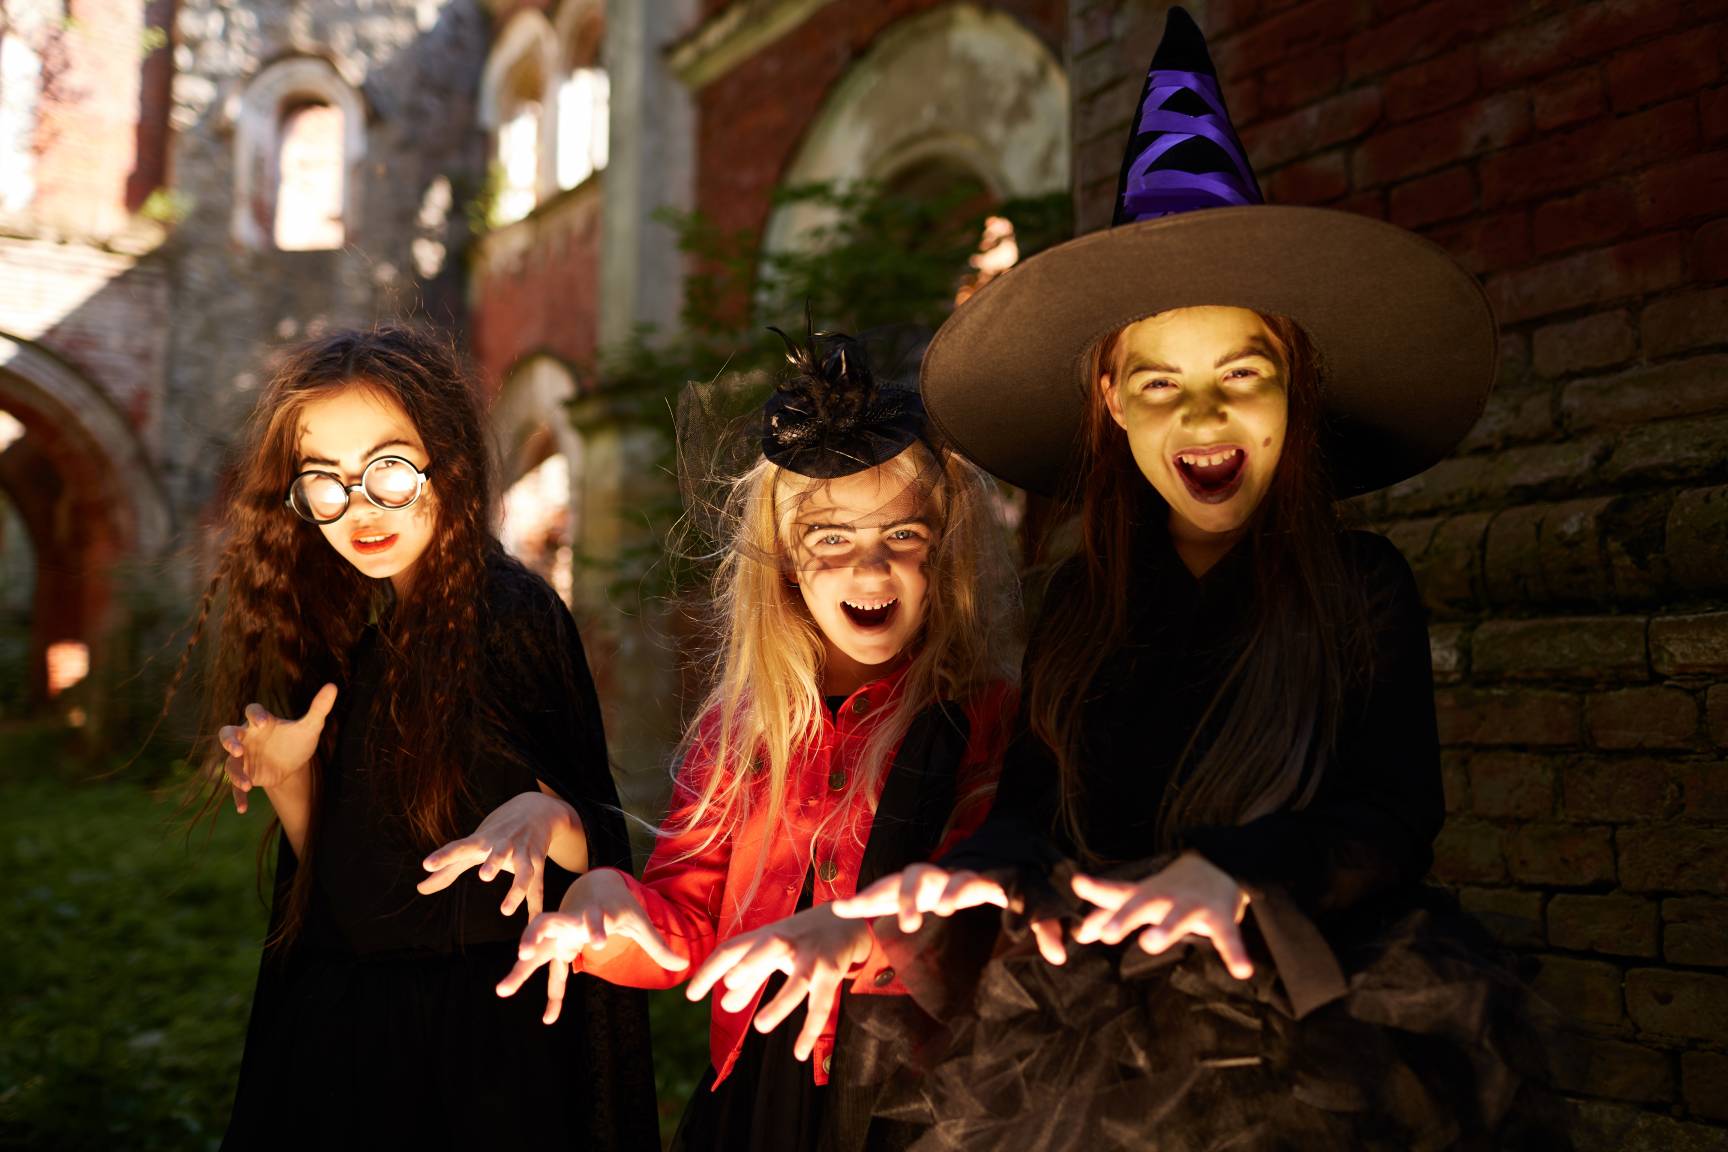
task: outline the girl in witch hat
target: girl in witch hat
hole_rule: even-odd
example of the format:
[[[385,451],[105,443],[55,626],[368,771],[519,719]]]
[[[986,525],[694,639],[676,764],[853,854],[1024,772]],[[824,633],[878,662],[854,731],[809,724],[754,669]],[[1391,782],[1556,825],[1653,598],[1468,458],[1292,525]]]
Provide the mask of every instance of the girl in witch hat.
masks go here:
[[[570,970],[637,987],[668,988],[687,980],[692,1000],[712,992],[711,1069],[696,1091],[673,1144],[678,1149],[769,1150],[885,1148],[901,1141],[892,1125],[873,1121],[861,1077],[842,1077],[842,1061],[872,1057],[867,1037],[854,1044],[843,1028],[843,1001],[904,998],[867,924],[832,917],[831,901],[941,850],[981,822],[1012,716],[1012,572],[983,475],[930,438],[918,392],[874,375],[863,344],[846,336],[807,332],[804,343],[788,342],[786,378],[749,423],[749,463],[719,502],[721,553],[714,580],[715,642],[712,687],[686,735],[671,807],[641,881],[618,869],[596,869],[573,884],[557,911],[537,918],[523,935],[520,962],[499,989],[509,996],[542,964],[551,972],[550,1022]],[[736,453],[696,450],[698,392],[687,390],[680,420],[684,457],[707,463]]]
[[[573,870],[631,860],[594,688],[574,621],[547,583],[508,557],[487,528],[491,492],[488,448],[477,395],[448,341],[411,328],[335,332],[286,352],[255,410],[227,512],[225,547],[180,668],[183,673],[216,602],[205,732],[194,757],[211,767],[206,810],[231,796],[242,813],[262,795],[274,819],[265,835],[276,856],[275,894],[224,1149],[550,1146],[632,1150],[653,1142],[658,1131],[644,997],[590,980],[572,991],[567,1024],[546,1030],[532,1011],[496,1000],[492,987],[514,959],[520,928],[507,914],[560,895]],[[507,886],[449,873],[436,896],[417,896],[423,854],[496,806],[536,814],[559,831],[552,864]]]
[[[1437,247],[1390,225],[1342,212],[1266,206],[1228,119],[1202,35],[1184,11],[1174,8],[1143,91],[1112,228],[1042,253],[981,290],[936,334],[923,363],[923,385],[934,425],[993,474],[1039,492],[1074,495],[1080,507],[1080,552],[1054,576],[1027,655],[1023,714],[989,821],[937,867],[916,867],[836,906],[841,916],[896,916],[901,939],[883,923],[878,934],[926,1003],[952,1006],[953,1046],[899,1103],[936,1123],[921,1148],[1417,1148],[1539,1146],[1550,1139],[1539,1052],[1520,988],[1473,925],[1422,884],[1444,813],[1425,614],[1408,565],[1383,537],[1342,529],[1334,502],[1420,472],[1447,454],[1479,416],[1496,367],[1495,323],[1478,285]],[[921,920],[976,904],[1006,905],[1032,933],[991,962],[973,991],[954,966],[914,961],[956,934]]]

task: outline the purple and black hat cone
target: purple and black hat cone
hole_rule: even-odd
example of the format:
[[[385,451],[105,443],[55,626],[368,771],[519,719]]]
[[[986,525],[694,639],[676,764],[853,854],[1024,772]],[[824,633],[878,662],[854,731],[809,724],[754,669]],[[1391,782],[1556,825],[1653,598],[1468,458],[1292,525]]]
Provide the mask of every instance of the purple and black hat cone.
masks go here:
[[[954,312],[933,339],[922,360],[922,393],[934,432],[1001,479],[1047,495],[1072,494],[1087,468],[1084,419],[1098,387],[1093,353],[1111,333],[1152,315],[1193,306],[1239,307],[1297,322],[1312,341],[1323,364],[1324,458],[1340,496],[1370,491],[1419,473],[1448,454],[1480,416],[1499,356],[1492,312],[1478,283],[1443,250],[1420,236],[1366,215],[1329,208],[1267,204],[1229,118],[1216,72],[1200,29],[1184,10],[1172,7],[1135,111],[1111,226],[1042,251],[985,285]]]
[[[1201,209],[1263,203],[1263,197],[1243,147],[1233,128],[1203,34],[1185,10],[1177,6],[1169,11],[1163,38],[1152,60],[1137,108],[1136,119],[1123,164],[1113,222],[1118,225]]]

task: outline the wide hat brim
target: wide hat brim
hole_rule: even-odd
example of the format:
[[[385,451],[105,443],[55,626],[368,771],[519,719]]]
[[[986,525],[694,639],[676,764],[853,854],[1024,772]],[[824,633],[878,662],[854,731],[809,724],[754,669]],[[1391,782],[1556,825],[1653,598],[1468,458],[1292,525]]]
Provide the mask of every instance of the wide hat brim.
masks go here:
[[[987,471],[1020,487],[1052,496],[1073,490],[1081,460],[1089,352],[1098,341],[1130,323],[1165,310],[1202,305],[1236,306],[1291,318],[1305,330],[1320,354],[1325,415],[1322,451],[1339,496],[1375,490],[1422,472],[1447,455],[1480,417],[1498,360],[1495,321],[1480,285],[1441,248],[1403,229],[1350,212],[1306,207],[1251,205],[1188,212],[1099,231],[1040,253],[984,286],[952,315],[934,337],[923,359],[921,385],[928,414],[937,432]]]

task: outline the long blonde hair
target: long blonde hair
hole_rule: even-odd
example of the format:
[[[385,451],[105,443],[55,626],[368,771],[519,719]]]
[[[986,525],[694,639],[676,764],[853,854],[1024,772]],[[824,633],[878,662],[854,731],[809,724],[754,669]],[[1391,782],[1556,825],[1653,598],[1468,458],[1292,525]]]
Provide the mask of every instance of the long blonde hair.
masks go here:
[[[824,705],[821,690],[825,651],[822,635],[789,576],[788,532],[800,500],[821,485],[761,459],[730,486],[721,514],[731,536],[719,556],[712,584],[713,680],[680,746],[680,763],[705,767],[700,776],[686,773],[681,784],[689,802],[678,806],[665,834],[703,830],[693,854],[739,832],[763,804],[768,828],[786,819],[789,779],[799,747],[819,734]],[[1017,672],[1017,587],[993,509],[990,480],[953,453],[918,443],[879,467],[897,470],[921,490],[934,537],[926,566],[929,582],[924,625],[908,647],[910,660],[899,696],[874,724],[839,810],[848,811],[857,789],[876,789],[898,744],[919,712],[937,701],[962,701],[990,682],[1010,680]]]

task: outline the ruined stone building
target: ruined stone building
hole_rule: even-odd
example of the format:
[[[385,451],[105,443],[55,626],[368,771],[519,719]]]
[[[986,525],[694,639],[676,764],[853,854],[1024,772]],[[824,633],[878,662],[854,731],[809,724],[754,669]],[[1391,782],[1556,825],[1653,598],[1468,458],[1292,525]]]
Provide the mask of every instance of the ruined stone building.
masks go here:
[[[920,195],[968,184],[1002,200],[1067,188],[1082,231],[1108,223],[1123,136],[1166,5],[1148,0],[256,0],[5,0],[0,39],[0,706],[9,715],[139,654],[108,638],[196,583],[223,453],[252,399],[267,348],[321,327],[406,315],[458,329],[494,398],[509,543],[565,588],[591,642],[615,753],[638,801],[655,793],[680,707],[664,619],[614,593],[611,567],[640,546],[649,449],[610,409],[599,354],[643,324],[675,328],[683,263],[659,210],[697,210],[770,246],[795,245],[815,220],[773,198],[787,184],[867,178]],[[1728,1118],[1728,279],[1728,38],[1720,8],[1661,0],[1193,0],[1212,42],[1225,93],[1270,200],[1367,212],[1421,232],[1481,276],[1500,316],[1503,365],[1487,414],[1455,458],[1357,508],[1406,552],[1428,598],[1450,810],[1435,873],[1520,954],[1572,1029],[1559,1072],[1603,1148],[1721,1147]]]

